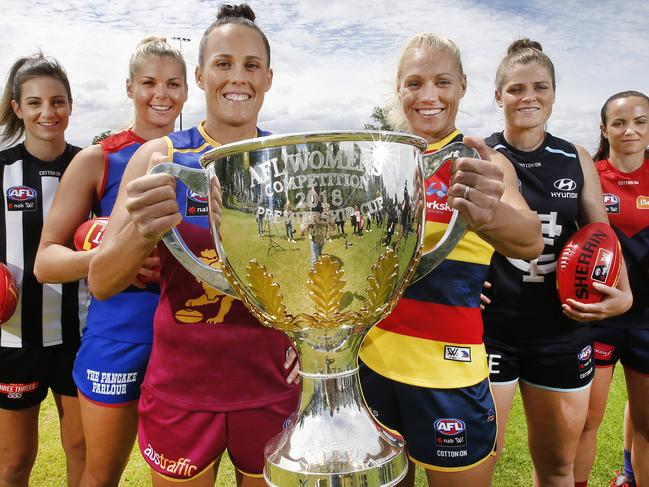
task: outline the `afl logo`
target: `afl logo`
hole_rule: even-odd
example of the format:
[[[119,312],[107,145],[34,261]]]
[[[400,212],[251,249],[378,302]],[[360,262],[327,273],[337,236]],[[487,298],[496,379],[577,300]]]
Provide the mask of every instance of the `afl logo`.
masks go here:
[[[187,197],[188,198],[193,201],[199,203],[207,203],[208,201],[208,197],[206,196],[201,195],[192,191],[192,190],[188,188],[186,193]]]
[[[575,182],[571,179],[567,178],[563,178],[563,179],[556,180],[553,185],[557,189],[563,191],[571,191],[575,190],[577,186]]]
[[[442,418],[435,421],[434,426],[435,430],[444,435],[450,436],[457,435],[465,431],[465,424],[462,420],[451,418]]]
[[[444,183],[440,182],[433,182],[427,187],[426,194],[430,196],[435,196],[439,199],[446,197],[447,193],[447,187]]]
[[[603,196],[605,205],[608,206],[616,205],[620,203],[620,198],[616,195],[609,193],[605,193]]]
[[[587,361],[591,356],[592,350],[590,345],[585,347],[584,347],[579,354],[579,360],[583,361]]]
[[[29,187],[25,186],[15,186],[8,189],[6,193],[8,198],[14,201],[24,202],[32,200],[36,198],[37,194],[35,190]]]

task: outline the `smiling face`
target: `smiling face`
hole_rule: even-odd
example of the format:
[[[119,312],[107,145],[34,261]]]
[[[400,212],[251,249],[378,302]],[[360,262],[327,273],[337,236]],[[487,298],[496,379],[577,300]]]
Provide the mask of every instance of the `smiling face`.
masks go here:
[[[398,87],[398,95],[411,132],[424,138],[430,143],[436,142],[447,136],[455,130],[456,117],[460,101],[466,90],[466,78],[461,72],[455,57],[448,51],[444,49],[430,49],[426,50],[417,48],[406,52],[402,59]]]
[[[555,93],[551,74],[548,68],[536,62],[531,62],[527,64],[515,64],[507,71],[501,89],[496,91],[496,99],[499,105],[503,107],[506,122],[507,126],[518,130],[522,130],[543,127],[552,113],[552,108],[555,98]]]
[[[649,101],[636,95],[611,101],[606,108],[606,125],[601,126],[602,132],[609,142],[611,150],[623,155],[632,155],[644,152],[649,143]]]
[[[23,121],[26,139],[30,139],[51,142],[60,142],[64,140],[64,132],[68,125],[71,108],[71,101],[62,82],[52,77],[46,76],[39,76],[22,82],[20,100],[12,100],[12,106],[17,117]]]
[[[183,66],[177,60],[167,56],[149,56],[133,74],[132,79],[127,79],[127,95],[134,100],[136,118],[135,129],[144,130],[158,128],[166,128],[168,132],[173,130],[175,120],[179,114],[187,98],[187,88]]]
[[[271,87],[273,74],[268,65],[268,56],[261,35],[253,29],[244,25],[226,24],[213,29],[208,36],[203,65],[196,68],[197,83],[205,92],[207,107],[207,124],[218,131],[220,127],[240,127],[248,131],[256,126],[258,115],[263,103],[266,91]]]

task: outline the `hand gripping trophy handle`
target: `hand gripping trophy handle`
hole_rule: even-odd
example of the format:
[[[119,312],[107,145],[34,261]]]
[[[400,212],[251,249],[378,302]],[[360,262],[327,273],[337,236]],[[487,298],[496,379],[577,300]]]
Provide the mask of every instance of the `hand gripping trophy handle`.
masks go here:
[[[175,258],[191,273],[222,293],[239,299],[239,297],[226,278],[221,270],[207,265],[201,261],[197,257],[186,244],[175,227],[163,235],[162,240]],[[208,197],[208,181],[204,170],[189,168],[178,164],[168,163],[160,163],[152,168],[149,172],[151,174],[166,173],[180,180],[197,195]]]

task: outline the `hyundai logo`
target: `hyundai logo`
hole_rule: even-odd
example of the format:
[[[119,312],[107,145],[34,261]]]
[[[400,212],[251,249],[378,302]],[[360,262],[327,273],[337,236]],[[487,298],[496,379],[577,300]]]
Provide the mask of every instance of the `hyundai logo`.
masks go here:
[[[567,178],[563,178],[563,179],[556,180],[554,183],[554,187],[559,190],[564,191],[571,191],[575,190],[577,186],[575,182],[571,179]]]

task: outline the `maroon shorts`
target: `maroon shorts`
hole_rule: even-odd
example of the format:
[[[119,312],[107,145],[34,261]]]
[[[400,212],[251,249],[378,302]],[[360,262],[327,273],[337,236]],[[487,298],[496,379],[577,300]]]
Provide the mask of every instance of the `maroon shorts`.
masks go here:
[[[158,398],[143,385],[138,408],[139,415],[138,434],[140,451],[152,469],[166,477],[178,480],[188,480],[204,472],[226,449],[235,468],[247,476],[259,476],[263,475],[264,459],[264,449],[269,440],[282,431],[285,421],[297,408],[298,390],[282,401],[260,408],[229,412],[190,411],[172,406]]]

